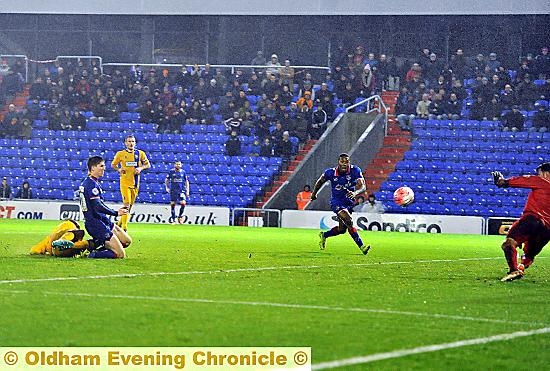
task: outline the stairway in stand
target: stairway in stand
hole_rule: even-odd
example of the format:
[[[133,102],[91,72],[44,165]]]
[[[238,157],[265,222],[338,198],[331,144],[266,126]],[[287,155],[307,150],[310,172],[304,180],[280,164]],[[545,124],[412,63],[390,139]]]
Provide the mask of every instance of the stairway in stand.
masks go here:
[[[363,174],[365,178],[367,189],[366,193],[373,193],[379,190],[380,186],[395,169],[396,164],[403,159],[404,153],[410,149],[411,143],[411,136],[410,132],[402,131],[397,123],[395,115],[395,105],[399,92],[395,91],[387,91],[382,93],[382,99],[388,108],[388,131],[386,137],[384,138],[383,145],[374,159],[368,164],[364,170]]]
[[[255,202],[255,208],[262,208],[263,206],[276,191],[287,181],[290,176],[296,169],[300,162],[305,158],[306,154],[310,151],[317,141],[318,140],[310,140],[305,143],[294,158],[295,159],[291,160],[287,168],[283,170],[280,174],[276,175],[271,185],[266,187],[263,194],[259,200]]]

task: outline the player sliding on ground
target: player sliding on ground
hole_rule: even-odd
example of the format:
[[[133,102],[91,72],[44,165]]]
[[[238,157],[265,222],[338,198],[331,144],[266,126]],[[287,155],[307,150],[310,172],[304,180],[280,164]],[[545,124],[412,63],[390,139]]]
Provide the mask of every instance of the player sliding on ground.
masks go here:
[[[508,274],[500,280],[504,282],[523,278],[525,269],[532,264],[535,258],[550,240],[550,162],[546,162],[536,168],[537,175],[524,175],[505,179],[501,173],[497,171],[492,172],[494,183],[500,188],[506,187],[525,188],[531,189],[524,209],[521,218],[514,223],[508,232],[502,247],[509,269]],[[523,254],[519,265],[516,247],[521,247],[523,243]]]
[[[326,169],[316,182],[311,195],[311,201],[316,200],[317,194],[322,186],[326,181],[330,181],[332,192],[330,203],[331,209],[338,216],[339,225],[326,232],[319,232],[320,239],[319,246],[321,250],[325,250],[326,239],[340,234],[344,234],[347,230],[361,251],[365,255],[369,252],[370,246],[364,245],[356,229],[353,225],[353,221],[351,215],[354,204],[355,197],[366,190],[365,182],[360,168],[350,164],[350,158],[348,154],[344,153],[339,155],[337,167]]]
[[[30,253],[32,255],[49,255],[59,257],[73,257],[82,254],[83,252],[93,250],[93,245],[92,241],[83,240],[85,232],[75,220],[68,219],[63,221],[54,228],[51,233],[31,248]]]

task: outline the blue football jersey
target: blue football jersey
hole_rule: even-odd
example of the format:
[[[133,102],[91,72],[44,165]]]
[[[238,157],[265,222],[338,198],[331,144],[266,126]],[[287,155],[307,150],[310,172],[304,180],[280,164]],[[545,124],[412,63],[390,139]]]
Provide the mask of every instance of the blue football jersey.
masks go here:
[[[179,171],[172,169],[168,174],[166,178],[170,183],[170,192],[174,194],[184,193],[185,194],[187,193],[186,184],[188,178],[187,177],[185,170],[181,169]]]
[[[326,169],[323,175],[326,180],[330,181],[331,185],[332,194],[331,199],[331,204],[335,201],[341,201],[350,200],[346,197],[347,191],[354,191],[358,179],[362,178],[362,172],[360,168],[354,165],[350,165],[348,172],[344,173],[340,173],[338,167]]]
[[[88,175],[81,184],[79,188],[79,197],[80,207],[86,221],[89,222],[93,221],[94,219],[103,221],[104,223],[109,221],[108,217],[104,214],[99,213],[95,211],[91,203],[93,199],[100,199],[103,203],[103,192],[101,188],[100,183],[95,179]]]

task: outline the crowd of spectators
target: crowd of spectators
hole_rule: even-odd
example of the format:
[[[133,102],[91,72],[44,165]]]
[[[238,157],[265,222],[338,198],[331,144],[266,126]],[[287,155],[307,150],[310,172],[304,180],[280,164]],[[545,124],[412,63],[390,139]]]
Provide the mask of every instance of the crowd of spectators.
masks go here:
[[[521,59],[519,66],[505,67],[498,59],[498,55],[492,51],[487,58],[481,53],[470,59],[465,57],[462,49],[458,49],[448,63],[439,62],[436,54],[427,49],[423,49],[406,74],[397,100],[396,109],[397,119],[402,130],[411,130],[413,118],[432,119],[449,119],[453,120],[464,118],[475,120],[500,120],[504,131],[520,131],[525,129],[526,120],[530,118],[531,124],[529,130],[542,132],[550,130],[550,122],[548,118],[548,102],[550,98],[550,56],[545,46],[536,57],[529,56]]]
[[[219,68],[195,65],[178,69],[151,68],[135,65],[128,69],[114,67],[109,71],[102,71],[96,60],[56,61],[41,71],[30,85],[28,106],[18,110],[11,104],[0,127],[0,137],[30,139],[34,119],[47,120],[50,130],[86,130],[87,120],[118,121],[122,111],[138,111],[141,122],[156,124],[158,133],[180,133],[184,124],[208,124],[224,122],[229,136],[234,132],[237,138],[252,137],[251,153],[287,156],[285,137],[296,138],[299,143],[319,138],[335,115],[336,109],[354,104],[359,97],[367,97],[385,90],[400,90],[395,111],[402,130],[412,130],[412,118],[501,120],[506,130],[524,130],[525,111],[533,111],[531,130],[549,130],[547,104],[550,97],[550,58],[547,48],[543,48],[538,56],[523,58],[518,66],[503,66],[496,53],[467,58],[459,48],[447,63],[425,47],[417,57],[398,65],[395,58],[366,52],[362,46],[347,51],[341,44],[333,54],[331,70],[321,74],[316,71],[296,70],[289,59],[280,62],[278,55],[272,54],[268,60],[259,51],[250,64],[259,68],[235,68],[233,72]],[[22,88],[21,64],[17,63],[10,67],[3,64],[0,73],[3,78],[3,90],[13,95]],[[242,153],[242,147],[232,144],[227,153]]]

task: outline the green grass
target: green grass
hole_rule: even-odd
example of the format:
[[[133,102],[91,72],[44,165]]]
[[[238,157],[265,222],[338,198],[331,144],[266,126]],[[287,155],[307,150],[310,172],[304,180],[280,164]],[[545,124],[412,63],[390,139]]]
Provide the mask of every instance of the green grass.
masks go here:
[[[498,282],[507,269],[500,247],[502,236],[432,235],[408,233],[361,232],[363,238],[373,246],[368,256],[363,256],[348,235],[328,239],[326,251],[318,251],[316,230],[131,224],[130,231],[134,241],[125,260],[64,259],[27,255],[28,249],[50,231],[57,222],[0,219],[0,295],[1,301],[0,346],[312,346],[313,364],[341,359],[550,327],[550,263],[548,246],[540,255],[523,280],[507,283]],[[411,355],[341,368],[387,370],[424,369],[546,369],[550,361],[550,335],[546,333],[514,339]],[[76,279],[43,281],[52,277]]]

